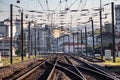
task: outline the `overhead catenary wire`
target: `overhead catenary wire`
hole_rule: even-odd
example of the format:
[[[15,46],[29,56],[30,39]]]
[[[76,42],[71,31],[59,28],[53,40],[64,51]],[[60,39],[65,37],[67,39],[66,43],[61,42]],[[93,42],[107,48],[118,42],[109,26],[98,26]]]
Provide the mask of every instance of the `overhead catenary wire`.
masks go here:
[[[79,10],[80,6],[80,5],[82,2],[82,0],[80,0],[76,10],[77,10],[77,12],[81,11]],[[75,12],[73,16],[74,18],[75,14],[78,14],[76,13]]]
[[[81,8],[80,12],[81,12],[79,16],[76,20],[73,21],[77,22],[75,21],[80,18],[82,13],[82,11],[86,5],[88,0],[85,0],[85,1],[82,8]]]
[[[68,0],[65,0],[65,10],[67,8]]]
[[[46,0],[47,11],[49,11],[50,10],[48,2],[48,0]]]
[[[38,2],[45,14],[47,17],[47,14],[40,1],[41,0],[38,0]]]
[[[60,1],[55,9],[55,12],[60,5],[61,3],[61,0]]]
[[[73,6],[77,1],[78,0],[75,0],[69,7],[69,8]]]
[[[86,6],[88,0],[85,0],[85,2],[81,10],[85,8],[84,7]],[[81,13],[80,16],[81,18]]]
[[[38,0],[38,2],[41,7],[44,12],[45,10],[42,5],[40,1],[41,0]]]
[[[79,10],[80,6],[80,5],[82,2],[82,0],[79,1],[81,2],[79,2],[77,10]]]
[[[70,8],[71,7],[75,4],[77,0],[76,0],[71,4],[69,4],[71,5],[67,7],[66,5],[67,5],[68,0],[65,0],[66,4],[65,5],[65,11],[63,8],[63,12],[60,14],[64,14],[64,17],[66,13],[69,14],[67,12]],[[60,5],[61,3],[60,7],[60,11],[61,13],[61,9],[62,1],[60,0]],[[83,0],[79,1],[81,2]]]
[[[0,1],[1,3],[7,6],[11,5],[9,4],[8,4],[5,2],[1,0]]]
[[[65,1],[67,4],[65,4],[66,8],[71,8],[71,10],[76,8],[73,8],[74,7],[74,5],[78,8],[76,10],[78,10],[78,12],[72,14],[73,17],[73,24],[75,24],[75,22],[74,22],[75,20],[74,19],[77,19],[78,18],[78,19],[81,18],[82,11],[81,11],[82,9],[84,9],[85,6],[86,6],[87,3],[87,0],[75,0],[69,3],[69,5],[68,5],[69,0],[59,0],[58,5],[56,7],[54,11],[57,11],[60,6],[60,5],[64,5],[64,4],[62,4],[63,3],[63,1]],[[44,14],[48,16],[46,12],[46,10],[50,11],[50,5],[48,0],[43,0],[46,1],[46,6],[48,7],[46,8],[45,5],[42,4],[42,0],[38,0],[38,2],[42,9],[41,11],[42,13],[41,14]],[[20,8],[24,10],[24,13],[25,11],[31,12],[30,14],[32,13],[32,10],[30,10],[28,9],[29,8],[29,4],[28,4],[27,9],[18,6],[15,7]],[[2,0],[0,0],[1,3],[5,5],[8,5],[9,6],[9,4],[8,3]],[[64,9],[65,7],[64,8],[62,6],[59,11],[61,11],[61,13],[64,12]],[[34,10],[33,13],[38,13],[39,15],[40,11]],[[65,15],[66,16],[66,18],[65,18],[67,22],[68,17],[67,17],[69,13],[68,12],[66,13],[67,15]],[[81,3],[83,3],[83,1],[85,2],[83,6],[81,6]],[[59,15],[59,13],[54,13]],[[97,17],[97,16],[93,16],[93,17]],[[88,15],[91,15],[91,14],[88,14]],[[46,17],[46,16],[43,16],[43,17]],[[59,18],[55,16],[56,18]],[[94,8],[95,6],[93,5]],[[79,1],[79,3],[77,3]],[[77,5],[75,5],[76,3]],[[79,10],[80,8],[81,10]],[[29,1],[29,0],[26,0]],[[75,18],[74,15],[75,15]],[[81,8],[81,7],[83,7]],[[79,15],[80,14],[80,16]],[[95,1],[95,0],[94,0]],[[29,2],[28,3],[29,3]],[[94,3],[93,3],[94,4]],[[62,11],[61,10],[62,10]],[[94,14],[94,13],[93,13]],[[34,14],[33,14],[34,15]],[[37,17],[37,16],[36,16]],[[55,21],[56,21],[56,20]]]

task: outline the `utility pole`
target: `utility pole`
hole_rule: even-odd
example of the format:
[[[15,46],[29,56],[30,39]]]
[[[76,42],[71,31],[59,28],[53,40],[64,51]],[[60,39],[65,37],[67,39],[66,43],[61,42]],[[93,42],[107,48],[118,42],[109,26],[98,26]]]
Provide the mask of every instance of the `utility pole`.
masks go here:
[[[10,64],[14,63],[13,62],[13,57],[12,54],[13,56],[12,52],[13,54],[12,48],[13,44],[12,40],[13,42],[12,36],[13,38],[13,6],[14,5],[10,4],[10,24],[11,30],[10,31],[11,35],[10,33],[11,37],[10,35]]]
[[[79,33],[77,31],[77,54],[79,51],[79,40],[78,35],[79,37]]]
[[[38,44],[39,56],[40,54],[40,33],[38,28]]]
[[[92,17],[91,18],[92,29],[92,35],[93,47],[93,51],[95,47],[94,42],[94,26]],[[94,56],[95,58],[95,53]]]
[[[30,42],[31,44],[30,39],[30,21],[28,24],[28,58],[30,58]]]
[[[82,49],[82,45],[83,44],[82,40],[83,42],[82,37],[82,29],[81,32],[81,54],[83,50]]]
[[[70,54],[70,35],[68,33],[68,51]]]
[[[64,39],[64,35],[63,38],[63,53],[65,49],[64,48],[64,42],[65,44]]]
[[[112,35],[113,39],[112,37],[113,44],[112,48],[113,58],[113,62],[116,62],[115,57],[116,56],[115,53],[115,32],[114,19],[114,3],[112,1],[111,5],[112,11]]]
[[[35,30],[35,48],[34,46],[35,52],[35,58],[36,56],[36,28],[34,28]]]
[[[49,52],[50,50],[51,52],[51,41],[52,43],[51,38],[52,37],[51,34],[52,27],[51,29],[52,25],[52,21],[51,23],[51,27],[49,27],[48,32],[48,46],[47,44],[48,48],[47,46]]]
[[[73,34],[73,52],[75,55],[75,47],[74,42],[75,44],[74,39],[74,32]]]
[[[57,53],[58,51],[58,36],[57,38]]]
[[[23,9],[21,12],[21,60],[23,61],[24,60],[23,57],[24,57],[23,54],[24,43],[23,42]]]
[[[33,40],[32,39],[33,35],[31,33],[30,37],[31,35],[31,41],[30,39],[31,43],[31,55],[34,55],[32,54],[33,52]]]
[[[86,46],[86,56],[88,56],[87,49],[87,27],[85,25],[85,34]]]
[[[102,1],[100,0],[100,8],[99,12],[100,16],[100,31],[101,43],[101,59],[103,59],[103,46],[102,33],[102,11],[101,4],[102,6]]]

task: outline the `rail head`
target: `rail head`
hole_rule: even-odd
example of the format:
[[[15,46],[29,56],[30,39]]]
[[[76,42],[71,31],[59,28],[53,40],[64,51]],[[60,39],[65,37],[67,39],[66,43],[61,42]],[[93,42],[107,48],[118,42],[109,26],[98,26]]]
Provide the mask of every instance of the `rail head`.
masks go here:
[[[93,68],[106,75],[110,77],[114,80],[120,80],[115,76],[110,74],[105,71],[102,70],[94,66],[90,63],[87,61],[83,60],[79,58],[79,59],[73,56],[70,56],[73,58],[84,63],[89,66]]]
[[[33,72],[39,68],[39,66],[40,66],[44,65],[47,60],[46,58],[44,61],[39,64],[35,66],[31,69],[25,72],[19,76],[14,79],[15,80],[23,80],[33,73]]]
[[[58,57],[57,57],[54,65],[53,66],[53,67],[47,79],[48,80],[52,80],[54,73],[56,65],[57,65]]]

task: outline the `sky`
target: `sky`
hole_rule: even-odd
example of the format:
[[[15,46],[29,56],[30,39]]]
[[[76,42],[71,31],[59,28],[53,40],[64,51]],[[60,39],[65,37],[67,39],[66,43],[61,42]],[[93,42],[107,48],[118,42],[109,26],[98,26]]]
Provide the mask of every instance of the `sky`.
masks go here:
[[[17,0],[0,0],[0,21],[5,20],[3,19],[9,18],[10,12],[10,4],[12,4],[22,7],[23,9],[31,10],[42,11],[46,13],[46,14],[34,13],[29,13],[25,10],[24,11],[25,14],[33,15],[40,15],[44,16],[44,17],[40,17],[43,18],[41,19],[46,18],[45,15],[50,13],[46,10],[55,10],[56,8],[56,12],[59,13],[60,10],[65,10],[65,7],[69,7],[70,10],[74,10],[78,9],[76,10],[89,9],[90,11],[90,13],[89,15],[85,17],[86,16],[81,17],[80,15],[83,13],[84,14],[86,14],[86,12],[79,12],[81,11],[75,12],[69,12],[68,10],[66,16],[64,16],[64,20],[60,20],[58,17],[59,14],[54,14],[51,18],[53,18],[53,22],[57,23],[56,24],[63,21],[63,22],[72,23],[72,25],[76,25],[79,21],[77,19],[81,18],[80,19],[80,21],[85,22],[86,21],[90,19],[88,18],[92,16],[90,14],[95,13],[97,13],[91,9],[94,8],[99,8],[100,4],[100,0],[27,0],[20,0],[20,4],[16,3]],[[120,0],[101,0],[102,1],[102,5],[107,4],[105,3],[115,2],[115,6],[116,5],[120,4]],[[109,14],[110,12],[110,5],[108,5],[105,9],[103,13],[103,14],[108,12]],[[19,8],[18,10],[15,6],[13,9],[13,13],[14,15],[18,15],[19,13],[18,14]],[[99,21],[99,17],[95,17],[95,20],[98,21]],[[108,19],[102,21],[108,21],[110,20],[110,16]],[[37,19],[38,19],[36,16],[33,17]],[[46,2],[47,1],[48,5],[47,6]],[[61,4],[59,4],[60,2],[61,1]],[[58,8],[57,6],[58,4]],[[40,19],[39,17],[39,21]]]

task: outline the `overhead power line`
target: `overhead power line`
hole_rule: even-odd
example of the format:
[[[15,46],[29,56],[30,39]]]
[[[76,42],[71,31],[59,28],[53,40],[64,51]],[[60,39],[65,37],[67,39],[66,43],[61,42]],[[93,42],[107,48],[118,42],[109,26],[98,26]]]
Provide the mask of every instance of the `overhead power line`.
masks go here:
[[[77,0],[75,0],[69,7],[69,8],[75,4]]]
[[[10,5],[4,2],[5,1],[0,0],[1,3],[7,6],[8,6]]]
[[[39,5],[40,5],[43,10],[44,12],[45,10],[42,5],[40,1],[41,0],[38,0]]]

